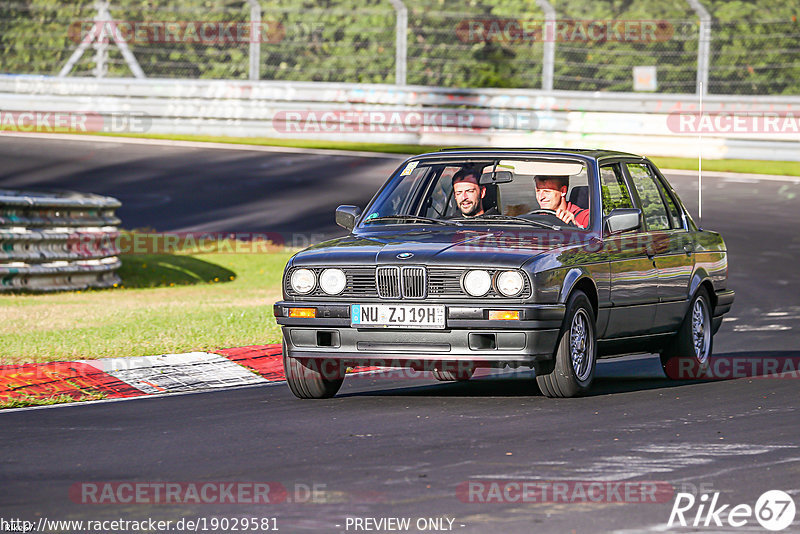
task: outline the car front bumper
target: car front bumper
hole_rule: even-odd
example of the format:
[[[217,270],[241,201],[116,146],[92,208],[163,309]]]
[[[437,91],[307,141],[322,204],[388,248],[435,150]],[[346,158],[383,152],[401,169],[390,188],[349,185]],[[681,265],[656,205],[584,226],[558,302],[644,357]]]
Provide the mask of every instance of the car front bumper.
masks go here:
[[[564,305],[494,305],[490,307],[458,304],[446,304],[446,324],[444,329],[368,328],[350,326],[350,304],[319,302],[284,302],[275,303],[274,312],[277,322],[281,325],[288,355],[296,358],[319,359],[331,359],[365,365],[426,368],[439,362],[468,362],[478,367],[528,366],[552,359],[565,311]],[[488,313],[490,309],[519,310],[520,320],[488,320]],[[289,318],[289,308],[316,308],[316,318]]]

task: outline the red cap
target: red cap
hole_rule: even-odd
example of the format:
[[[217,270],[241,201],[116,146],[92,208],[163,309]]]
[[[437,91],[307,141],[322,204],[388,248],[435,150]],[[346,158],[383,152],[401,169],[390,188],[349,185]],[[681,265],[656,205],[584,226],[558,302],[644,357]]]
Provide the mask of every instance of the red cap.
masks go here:
[[[453,185],[460,182],[467,182],[472,183],[476,185],[480,185],[477,177],[474,173],[458,171],[453,177],[452,182]]]

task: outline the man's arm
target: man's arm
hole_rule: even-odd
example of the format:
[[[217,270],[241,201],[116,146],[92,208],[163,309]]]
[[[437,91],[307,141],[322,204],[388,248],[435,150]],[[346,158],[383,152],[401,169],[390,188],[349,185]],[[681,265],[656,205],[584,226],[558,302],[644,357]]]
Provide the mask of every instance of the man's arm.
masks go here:
[[[563,221],[568,224],[573,224],[585,230],[589,223],[589,210],[581,208],[575,204],[567,203],[565,208],[560,208],[556,211],[556,215]]]

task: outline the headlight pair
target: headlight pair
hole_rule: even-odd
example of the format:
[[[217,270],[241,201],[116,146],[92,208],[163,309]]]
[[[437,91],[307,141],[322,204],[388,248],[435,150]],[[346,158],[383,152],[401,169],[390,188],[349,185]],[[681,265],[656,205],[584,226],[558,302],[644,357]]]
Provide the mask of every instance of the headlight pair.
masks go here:
[[[476,297],[480,297],[486,295],[492,287],[492,277],[488,271],[484,270],[469,270],[464,277],[463,282],[465,291],[470,295]],[[496,289],[503,295],[507,297],[513,297],[519,295],[522,291],[524,287],[524,280],[523,276],[519,271],[502,271],[496,274],[495,281]]]
[[[346,287],[346,274],[340,269],[324,269],[319,276],[319,286],[327,295],[336,295],[341,293]],[[300,294],[307,294],[312,292],[317,284],[317,277],[313,270],[302,268],[293,271],[290,280],[290,284],[293,290]]]

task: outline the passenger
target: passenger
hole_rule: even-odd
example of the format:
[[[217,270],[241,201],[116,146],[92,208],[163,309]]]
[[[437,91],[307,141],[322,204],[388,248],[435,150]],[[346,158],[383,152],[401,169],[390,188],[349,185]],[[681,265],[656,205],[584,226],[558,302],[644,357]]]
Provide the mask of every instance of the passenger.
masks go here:
[[[557,217],[567,224],[574,224],[584,230],[589,225],[589,210],[580,207],[566,200],[566,195],[569,184],[569,176],[558,176],[538,175],[534,178],[536,190],[536,197],[541,209],[548,209],[554,211]]]
[[[480,171],[469,168],[463,168],[455,173],[452,179],[453,192],[456,203],[460,211],[460,216],[464,218],[469,218],[487,214],[497,214],[497,210],[493,207],[485,211],[483,207],[483,199],[486,193],[486,187],[479,184]]]

